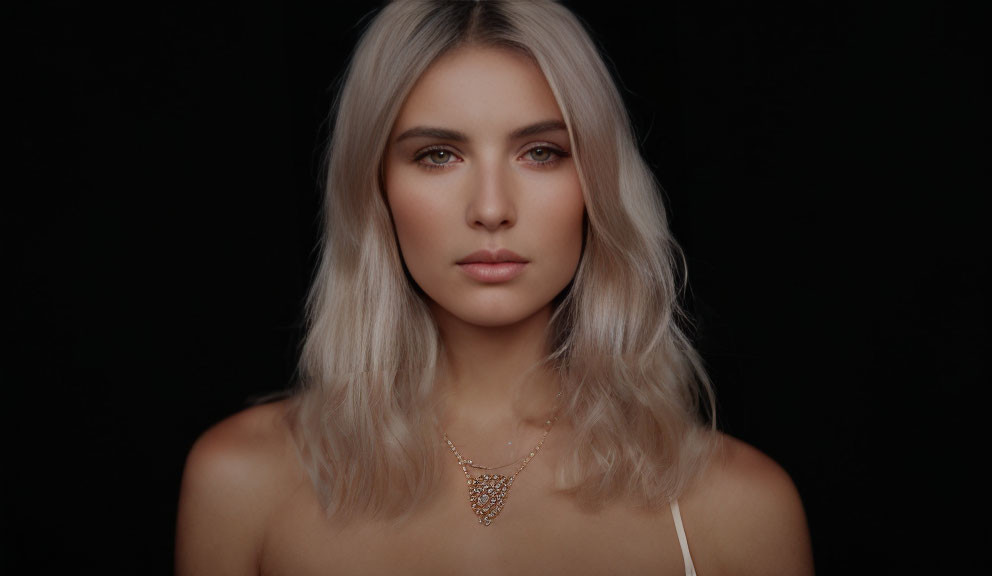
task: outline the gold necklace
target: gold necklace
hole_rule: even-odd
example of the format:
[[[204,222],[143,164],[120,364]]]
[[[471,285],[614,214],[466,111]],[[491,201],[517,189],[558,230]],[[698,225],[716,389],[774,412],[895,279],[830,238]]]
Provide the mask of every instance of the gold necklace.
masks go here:
[[[464,458],[444,432],[442,439],[454,454],[467,480],[467,485],[469,492],[469,501],[474,514],[479,517],[477,521],[485,526],[489,526],[497,515],[501,512],[508,497],[509,490],[518,474],[523,471],[540,450],[548,434],[558,418],[556,407],[552,415],[545,423],[545,430],[538,444],[524,457],[521,466],[510,476],[499,474],[483,474],[479,477],[473,477],[468,470],[469,467],[491,470],[505,467],[516,462],[496,467],[487,467],[473,464],[472,460]],[[555,397],[560,397],[561,391]]]

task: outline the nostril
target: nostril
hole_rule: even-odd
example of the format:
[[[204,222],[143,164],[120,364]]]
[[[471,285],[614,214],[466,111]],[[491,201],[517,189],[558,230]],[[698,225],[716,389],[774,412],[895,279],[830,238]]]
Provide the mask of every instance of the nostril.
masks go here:
[[[469,220],[474,226],[479,226],[491,229],[502,227],[512,226],[515,219],[512,208],[506,205],[500,206],[481,206],[477,204],[470,209]]]

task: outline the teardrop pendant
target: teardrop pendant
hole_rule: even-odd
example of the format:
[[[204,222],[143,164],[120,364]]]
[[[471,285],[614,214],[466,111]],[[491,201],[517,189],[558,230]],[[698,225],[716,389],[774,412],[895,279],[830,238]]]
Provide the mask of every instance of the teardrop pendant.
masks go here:
[[[506,497],[513,481],[513,477],[509,477],[499,474],[484,474],[477,478],[471,478],[468,484],[469,494],[469,500],[473,511],[479,518],[479,523],[489,527],[495,517],[502,511]]]

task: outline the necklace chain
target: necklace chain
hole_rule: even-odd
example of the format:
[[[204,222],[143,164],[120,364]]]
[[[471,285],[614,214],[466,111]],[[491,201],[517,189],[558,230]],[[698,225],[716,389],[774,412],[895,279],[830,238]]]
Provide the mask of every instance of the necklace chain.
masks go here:
[[[515,479],[527,466],[540,450],[553,426],[558,419],[556,405],[549,419],[545,421],[545,430],[539,442],[529,453],[525,455],[519,468],[510,476],[499,474],[484,474],[476,479],[469,471],[469,467],[486,470],[493,470],[503,468],[516,463],[520,458],[502,466],[490,467],[474,464],[472,460],[464,458],[444,431],[442,439],[456,458],[466,478],[469,491],[469,500],[474,513],[479,516],[478,523],[489,526],[502,509],[508,496],[508,492]],[[560,390],[555,398],[556,402],[561,395]]]

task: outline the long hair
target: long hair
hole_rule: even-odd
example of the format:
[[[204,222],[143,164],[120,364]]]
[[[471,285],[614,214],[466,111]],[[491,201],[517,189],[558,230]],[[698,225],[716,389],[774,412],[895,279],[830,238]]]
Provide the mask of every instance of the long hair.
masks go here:
[[[681,252],[670,234],[658,186],[640,154],[622,98],[583,24],[569,10],[553,1],[400,0],[387,4],[370,22],[355,51],[334,104],[335,118],[329,149],[320,265],[307,302],[308,324],[300,362],[300,387],[289,414],[301,456],[327,513],[350,517],[358,513],[404,515],[431,497],[451,454],[442,453],[433,402],[442,344],[433,316],[404,270],[383,188],[382,165],[388,137],[406,96],[423,72],[443,53],[468,44],[512,49],[525,53],[540,67],[557,101],[566,124],[586,206],[585,245],[572,285],[556,301],[549,328],[549,355],[545,361],[562,375],[564,401],[559,412],[573,427],[569,448],[556,467],[556,489],[594,507],[622,496],[656,508],[677,495],[703,466],[712,440],[702,412],[714,423],[712,388],[698,356],[680,326],[686,319],[678,304]]]

